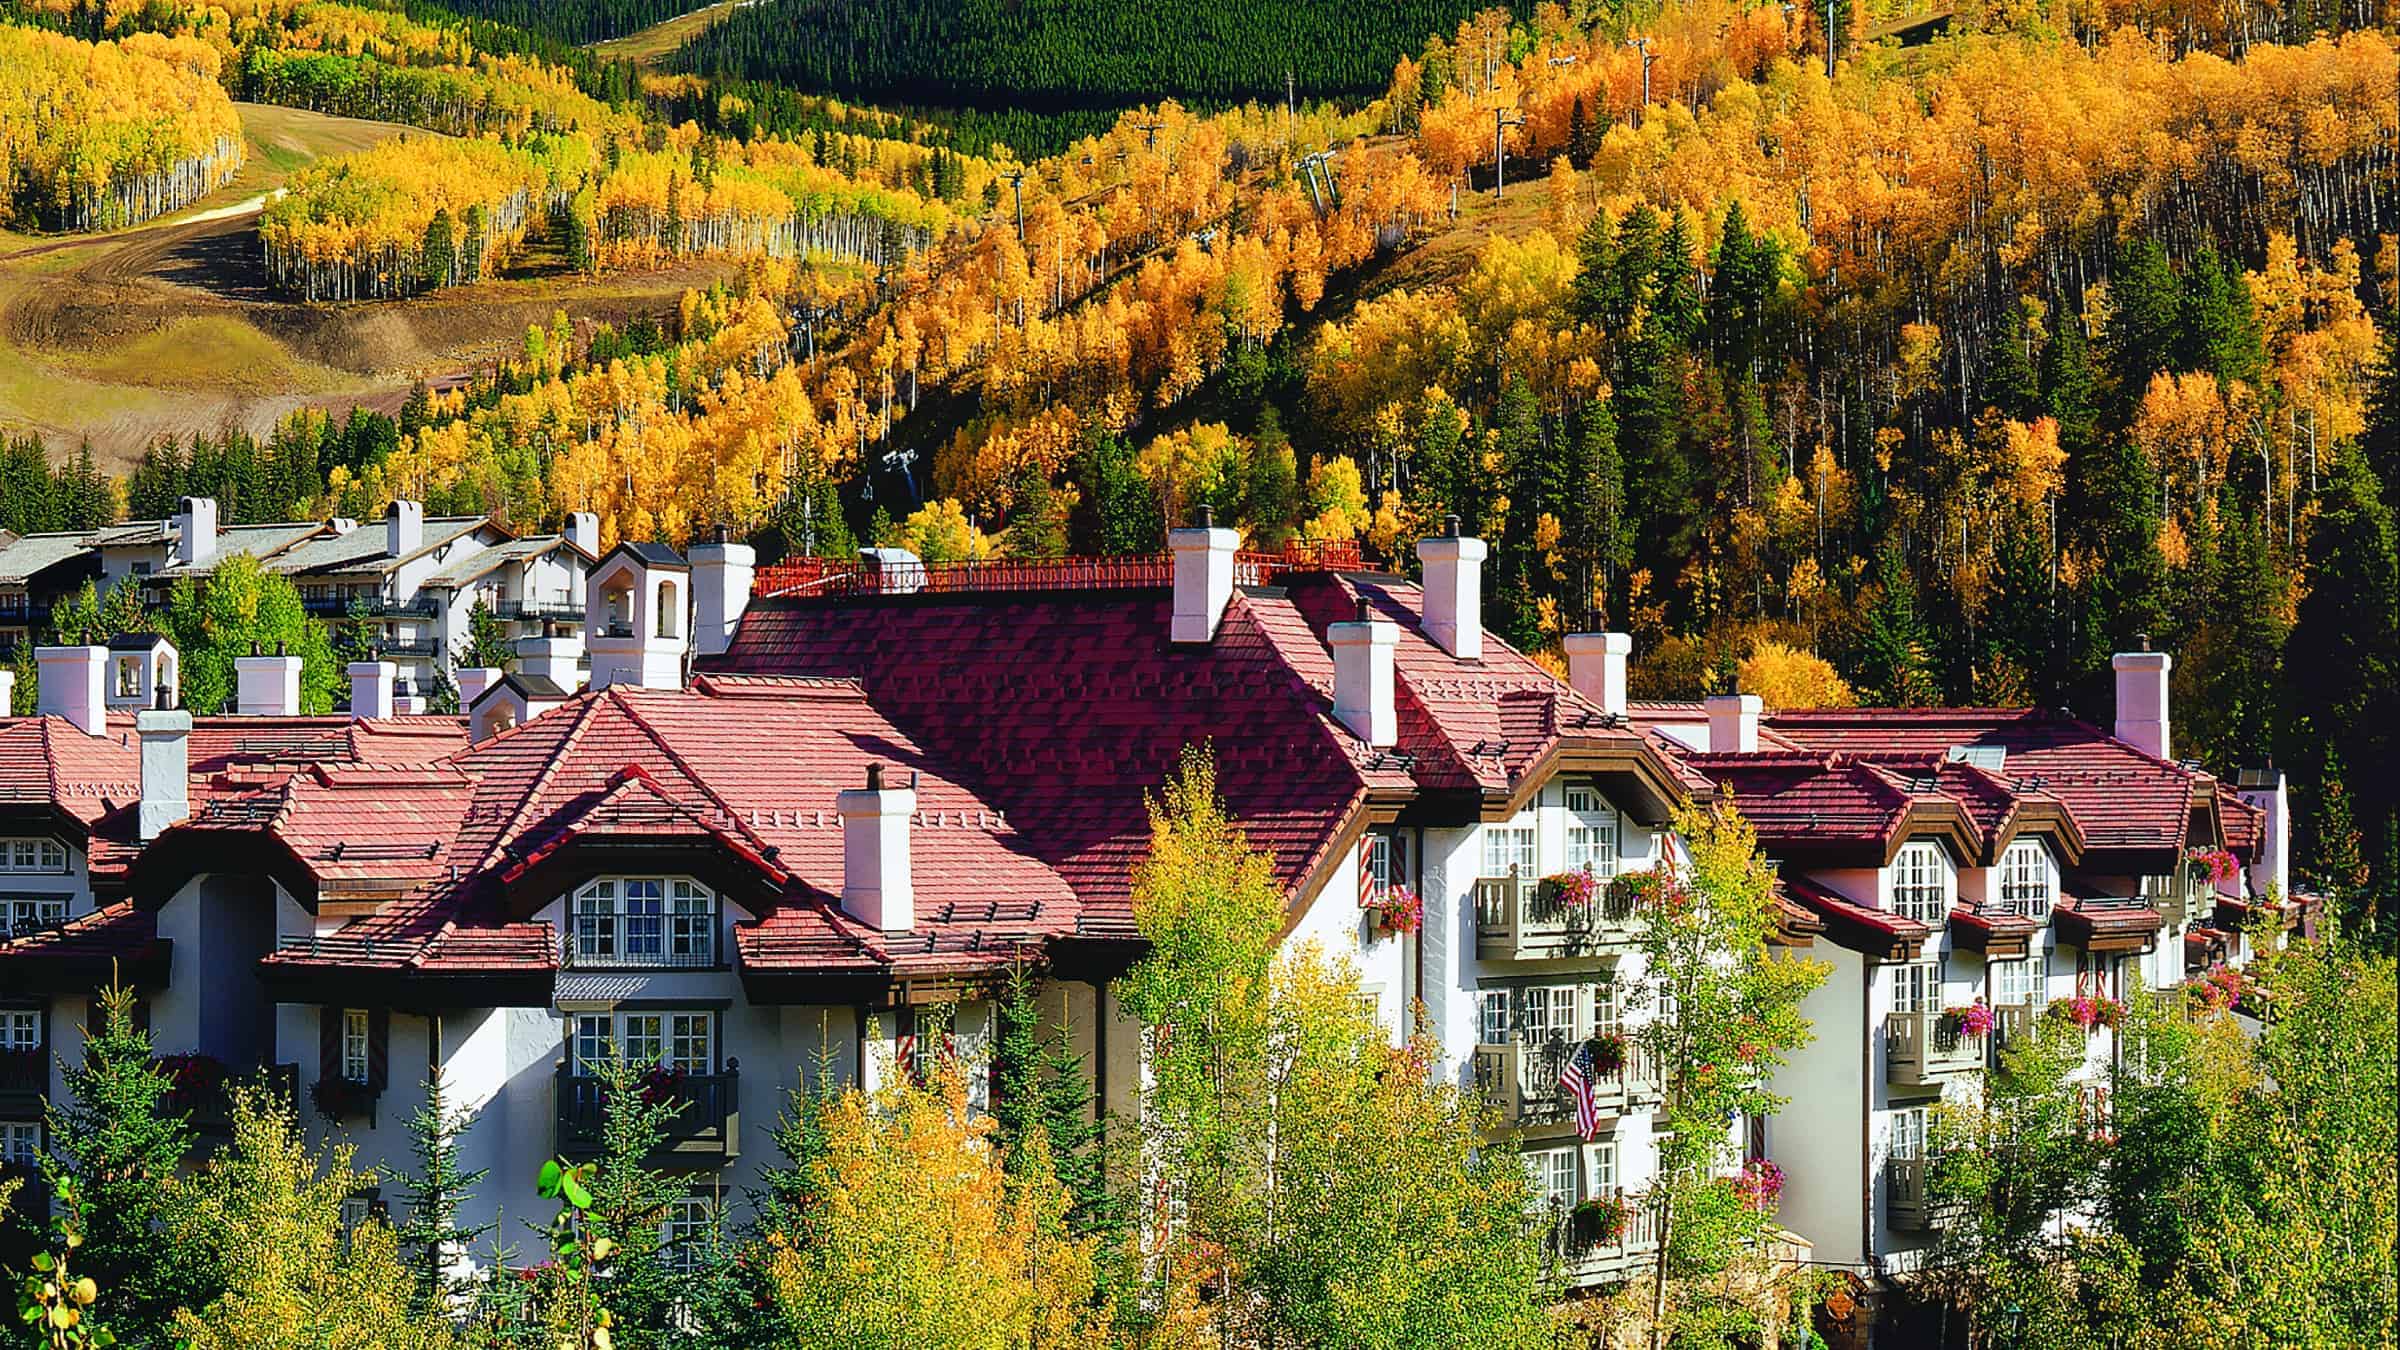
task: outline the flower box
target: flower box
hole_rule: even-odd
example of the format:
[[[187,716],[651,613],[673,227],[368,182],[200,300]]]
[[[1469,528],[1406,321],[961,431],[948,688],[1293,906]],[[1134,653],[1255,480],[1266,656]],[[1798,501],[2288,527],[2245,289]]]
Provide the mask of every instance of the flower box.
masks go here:
[[[2049,1005],[2048,1012],[2055,1016],[2063,1016],[2087,1032],[2100,1028],[2113,1028],[2118,1025],[2124,1012],[2124,1005],[2113,998],[2105,996],[2080,995],[2070,999],[2056,999]]]
[[[1754,1159],[1747,1163],[1733,1181],[1735,1193],[1746,1207],[1762,1212],[1774,1209],[1784,1186],[1785,1176],[1783,1170],[1770,1159]]]
[[[1681,884],[1668,872],[1655,868],[1620,873],[1608,883],[1606,899],[1610,913],[1621,916],[1680,909],[1687,895]]]
[[[1990,1033],[1995,1021],[1995,1011],[1987,1004],[1979,1000],[1974,1004],[1962,1007],[1955,1006],[1944,1009],[1944,1029],[1954,1036],[1978,1038]]]
[[[1610,1196],[1586,1199],[1577,1203],[1570,1213],[1570,1230],[1573,1243],[1579,1248],[1588,1249],[1613,1244],[1623,1238],[1631,1213],[1631,1206],[1621,1197]]]
[[[311,1102],[325,1119],[333,1121],[367,1116],[371,1113],[378,1095],[375,1089],[369,1084],[341,1077],[321,1077],[311,1089]]]
[[[161,1105],[168,1113],[185,1113],[220,1108],[227,1075],[225,1064],[214,1056],[195,1052],[158,1056],[153,1065],[169,1085]]]
[[[645,1105],[654,1106],[670,1105],[683,1101],[686,1096],[686,1071],[679,1067],[671,1067],[663,1065],[652,1065],[638,1081],[638,1092]]]
[[[1421,897],[1408,886],[1392,885],[1381,889],[1362,901],[1362,909],[1367,913],[1372,929],[1381,935],[1398,935],[1416,933],[1422,925],[1423,906]]]
[[[1554,874],[1542,878],[1539,884],[1539,900],[1544,909],[1553,912],[1565,910],[1585,911],[1591,908],[1600,893],[1600,883],[1589,867],[1575,871]]]
[[[1593,1037],[1590,1042],[1595,1073],[1600,1077],[1613,1078],[1621,1075],[1626,1065],[1628,1048],[1626,1039],[1620,1032],[1606,1032]]]
[[[2233,881],[2240,874],[2241,864],[2234,854],[2222,848],[2191,848],[2183,856],[2184,867],[2192,877],[2217,885]]]

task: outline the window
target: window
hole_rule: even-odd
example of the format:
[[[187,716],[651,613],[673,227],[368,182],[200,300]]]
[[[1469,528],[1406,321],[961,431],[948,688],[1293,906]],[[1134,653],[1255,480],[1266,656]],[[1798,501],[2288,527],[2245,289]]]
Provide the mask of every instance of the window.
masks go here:
[[[340,1210],[340,1224],[345,1231],[355,1230],[371,1220],[388,1221],[388,1214],[378,1189],[366,1189],[350,1193],[342,1200]]]
[[[1614,1142],[1600,1142],[1591,1145],[1591,1195],[1598,1197],[1612,1194],[1618,1189],[1616,1146]]]
[[[1991,964],[1992,1000],[1997,1005],[2016,1005],[2033,1003],[2037,998],[2035,964],[2030,958],[2017,960],[1996,961]]]
[[[582,886],[571,899],[569,964],[686,967],[714,966],[718,909],[714,893],[689,879],[623,877],[599,879]]]
[[[1621,1032],[1623,1013],[1615,983],[1611,981],[1594,986],[1593,1018],[1595,1036]]]
[[[1563,1210],[1571,1208],[1577,1200],[1575,1149],[1571,1147],[1531,1151],[1524,1154],[1523,1159],[1536,1206]]]
[[[135,698],[141,694],[141,674],[144,661],[140,657],[127,656],[118,658],[115,667],[115,696],[119,698]]]
[[[1510,996],[1506,989],[1482,991],[1478,993],[1480,1040],[1486,1044],[1504,1044],[1510,1040]]]
[[[64,896],[19,896],[0,900],[0,935],[20,935],[56,926],[66,919],[67,900]]]
[[[1949,904],[1949,877],[1939,846],[1931,843],[1911,843],[1903,846],[1895,857],[1892,869],[1894,913],[1928,924],[1939,924],[1946,921]]]
[[[1924,1105],[1895,1109],[1891,1117],[1890,1157],[1895,1160],[1908,1160],[1924,1157],[1928,1111]]]
[[[1396,885],[1410,885],[1413,872],[1410,862],[1407,836],[1397,833],[1375,832],[1366,836],[1366,863],[1369,879],[1377,893]]]
[[[1536,831],[1530,826],[1487,826],[1484,831],[1484,876],[1498,878],[1514,875],[1532,881],[1538,874],[1536,855]]]
[[[1898,964],[1891,968],[1894,976],[1892,1007],[1894,1013],[1915,1013],[1939,1010],[1942,997],[1938,969],[1933,962]]]
[[[13,873],[63,874],[67,869],[67,856],[63,845],[52,839],[22,838],[4,841],[5,847],[0,849],[0,870]]]
[[[0,1051],[27,1051],[41,1049],[41,1012],[33,1009],[0,1010]]]
[[[679,636],[678,627],[681,615],[681,606],[678,599],[678,589],[673,581],[662,581],[658,588],[655,634],[658,638],[672,639]]]
[[[1566,836],[1566,866],[1569,871],[1588,869],[1596,876],[1605,879],[1617,875],[1619,817],[1596,789],[1587,787],[1568,787],[1565,795],[1569,820]]]
[[[2038,840],[2020,840],[2011,843],[2003,854],[2000,871],[2000,904],[2004,911],[2036,918],[2045,918],[2049,914],[2053,900],[2046,849]]]
[[[670,1202],[661,1221],[659,1235],[663,1258],[670,1269],[686,1273],[696,1269],[704,1249],[716,1234],[716,1217],[714,1200],[708,1193],[692,1193]]]
[[[365,1009],[343,1009],[340,1036],[340,1070],[343,1079],[349,1082],[363,1084],[370,1081],[369,1048],[369,1015]]]
[[[1528,1045],[1539,1046],[1572,1040],[1578,1035],[1577,1010],[1581,988],[1575,985],[1531,986],[1523,990],[1522,1040]]]
[[[22,1167],[36,1166],[41,1153],[40,1125],[36,1122],[9,1121],[0,1123],[0,1164]]]
[[[636,1066],[661,1065],[693,1074],[714,1073],[714,1014],[709,1012],[642,1012],[580,1014],[575,1017],[572,1044],[572,1071],[579,1075],[592,1075],[612,1056]]]

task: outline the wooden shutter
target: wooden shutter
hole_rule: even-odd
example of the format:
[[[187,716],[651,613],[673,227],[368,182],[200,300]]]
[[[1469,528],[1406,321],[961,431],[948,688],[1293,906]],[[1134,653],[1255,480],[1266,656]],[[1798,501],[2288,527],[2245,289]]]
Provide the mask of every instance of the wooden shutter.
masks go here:
[[[341,1042],[343,1009],[332,1006],[320,1006],[320,1080],[330,1082],[339,1080],[342,1076]]]
[[[379,1092],[388,1085],[389,1049],[389,1010],[378,1006],[368,1012],[368,1086]]]

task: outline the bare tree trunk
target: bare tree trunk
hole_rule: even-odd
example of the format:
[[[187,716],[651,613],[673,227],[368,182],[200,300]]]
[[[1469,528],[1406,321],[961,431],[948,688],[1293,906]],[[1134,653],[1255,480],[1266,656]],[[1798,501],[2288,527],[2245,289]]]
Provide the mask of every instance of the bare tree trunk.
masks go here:
[[[1651,1307],[1650,1350],[1664,1350],[1665,1338],[1664,1326],[1669,1242],[1672,1232],[1674,1204],[1671,1188],[1659,1215],[1658,1248],[1654,1265]]]

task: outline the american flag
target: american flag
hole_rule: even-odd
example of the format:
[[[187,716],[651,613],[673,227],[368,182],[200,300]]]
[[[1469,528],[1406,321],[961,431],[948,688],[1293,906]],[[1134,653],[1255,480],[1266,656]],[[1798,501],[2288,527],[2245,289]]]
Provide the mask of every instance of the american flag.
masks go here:
[[[1566,1060],[1559,1077],[1559,1085],[1573,1101],[1576,1127],[1580,1137],[1587,1142],[1595,1139],[1599,1129],[1599,1110],[1596,1098],[1596,1082],[1598,1075],[1592,1042],[1586,1039],[1578,1043]]]

